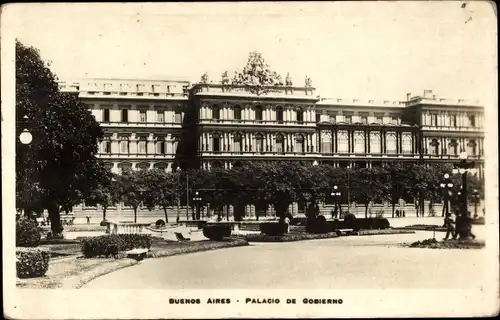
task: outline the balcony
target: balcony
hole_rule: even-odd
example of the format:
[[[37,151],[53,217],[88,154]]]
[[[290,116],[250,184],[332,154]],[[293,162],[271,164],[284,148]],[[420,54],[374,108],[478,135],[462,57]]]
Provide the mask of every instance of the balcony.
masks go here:
[[[158,154],[154,153],[98,153],[98,157],[102,159],[106,159],[129,160],[152,160],[173,159],[177,153],[173,152],[173,153]]]
[[[230,96],[249,97],[254,98],[258,97],[265,98],[277,98],[296,99],[318,101],[319,97],[315,96],[315,88],[311,87],[298,87],[276,86],[265,86],[261,87],[257,86],[233,85],[211,84],[197,84],[193,87],[192,91],[194,95],[215,96]]]
[[[124,128],[122,127],[135,128],[166,128],[181,129],[183,123],[179,122],[99,122],[100,125],[104,128],[110,128],[117,127]]]
[[[283,121],[279,122],[276,120],[261,120],[243,119],[239,120],[231,119],[200,119],[198,124],[203,125],[241,125],[264,126],[291,126],[316,128],[316,121]]]
[[[184,93],[164,93],[143,92],[131,91],[127,92],[121,91],[85,91],[81,90],[79,94],[79,98],[94,98],[117,99],[130,99],[153,100],[188,100],[188,95]]]
[[[318,155],[313,152],[288,152],[266,151],[261,152],[257,151],[202,151],[201,154],[202,157],[207,157],[207,156],[216,158],[221,157],[219,158],[232,157],[283,157],[292,159],[297,157],[306,158],[315,157]]]
[[[484,133],[484,127],[482,126],[478,126],[474,127],[470,126],[440,126],[426,125],[422,125],[421,129],[424,131],[436,131],[441,132],[445,131],[450,132],[463,132]]]

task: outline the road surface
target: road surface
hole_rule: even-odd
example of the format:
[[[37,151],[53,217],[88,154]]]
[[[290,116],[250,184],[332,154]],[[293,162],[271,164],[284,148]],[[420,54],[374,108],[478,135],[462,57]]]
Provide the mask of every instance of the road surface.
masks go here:
[[[329,239],[282,243],[253,244],[247,247],[232,248],[156,259],[148,259],[135,266],[119,270],[91,281],[83,289],[259,289],[263,288],[286,289],[362,289],[399,288],[415,289],[420,288],[479,288],[485,280],[481,272],[487,260],[485,250],[427,249],[398,247],[401,242],[410,242],[432,238],[432,232],[423,232],[404,235],[357,236]]]

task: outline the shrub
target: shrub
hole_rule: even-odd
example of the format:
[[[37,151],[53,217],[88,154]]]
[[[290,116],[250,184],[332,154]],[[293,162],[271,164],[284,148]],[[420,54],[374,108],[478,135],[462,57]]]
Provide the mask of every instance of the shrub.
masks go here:
[[[350,213],[346,213],[344,217],[344,220],[342,225],[342,229],[352,229],[356,231],[360,230],[359,229],[357,221],[357,219],[354,214]]]
[[[25,217],[20,217],[16,222],[16,246],[21,247],[34,247],[38,246],[41,238],[41,234],[36,221]]]
[[[108,223],[106,219],[105,219],[100,222],[100,226],[104,226],[103,227],[108,225]]]
[[[307,223],[307,217],[294,217],[296,218],[292,218],[290,222],[290,225],[295,226],[305,226]]]
[[[213,225],[205,226],[203,229],[203,235],[207,238],[214,241],[222,241],[224,237],[229,237],[231,234],[231,227],[228,225],[218,224],[220,225]]]
[[[306,226],[306,231],[310,233],[318,233],[322,234],[332,232],[333,230],[332,226],[334,226],[330,223],[327,223],[326,218],[322,215],[320,215],[314,220]]]
[[[155,227],[160,228],[165,226],[166,224],[164,220],[160,219],[158,219],[155,223]]]
[[[150,235],[138,234],[113,234],[111,235],[106,235],[95,237],[83,238],[81,244],[81,250],[85,257],[87,258],[103,256],[108,257],[117,255],[119,251],[124,251],[136,248],[151,248],[151,239]]]
[[[362,218],[356,220],[357,228],[362,229],[368,230],[371,229],[386,229],[390,227],[390,225],[389,221],[385,218]]]
[[[36,248],[24,248],[16,248],[16,269],[17,277],[24,278],[41,277],[45,275],[48,269],[49,265],[50,256],[50,252],[49,248],[40,247]]]
[[[49,231],[46,236],[46,239],[49,240],[57,240],[64,239],[64,235],[62,233],[54,235],[53,235],[51,231]]]
[[[283,223],[260,223],[259,226],[261,232],[267,235],[274,236],[278,236],[287,233],[287,224]]]

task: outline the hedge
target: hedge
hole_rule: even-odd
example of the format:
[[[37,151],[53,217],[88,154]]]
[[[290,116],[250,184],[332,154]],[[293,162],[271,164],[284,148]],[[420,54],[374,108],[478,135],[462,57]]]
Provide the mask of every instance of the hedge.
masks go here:
[[[108,224],[107,219],[106,221],[105,219],[101,221],[100,224],[101,227],[106,227]]]
[[[24,278],[41,277],[45,275],[47,271],[49,266],[50,254],[50,249],[46,247],[29,248],[18,247],[16,250],[16,269],[17,277]]]
[[[270,222],[268,223],[261,223],[259,226],[261,232],[267,235],[271,236],[275,236],[282,235],[286,233],[287,233],[287,224],[283,223],[274,223]]]
[[[103,256],[107,257],[112,256],[116,257],[119,251],[124,251],[136,248],[150,248],[152,239],[150,235],[138,234],[113,234],[111,235],[106,235],[95,237],[83,238],[81,244],[81,250],[84,256],[87,258]]]
[[[35,220],[24,217],[20,217],[16,222],[16,247],[34,247],[38,246],[41,238],[41,234],[39,229],[38,224]]]
[[[231,234],[231,229],[230,225],[218,224],[220,225],[211,225],[203,227],[203,235],[207,238],[214,241],[222,241],[225,237],[229,237]]]
[[[326,219],[323,215],[320,215],[306,225],[306,232],[313,233],[324,234],[335,231],[333,226],[332,223],[328,223]]]

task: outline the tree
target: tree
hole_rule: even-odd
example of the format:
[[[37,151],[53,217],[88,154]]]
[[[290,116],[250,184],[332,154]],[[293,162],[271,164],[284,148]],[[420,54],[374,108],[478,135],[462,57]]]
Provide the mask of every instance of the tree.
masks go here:
[[[133,208],[134,212],[134,223],[137,223],[137,210],[140,205],[147,197],[147,193],[152,191],[148,189],[146,183],[146,171],[124,171],[121,175],[117,176],[118,198],[123,201],[125,205]]]
[[[371,168],[356,168],[351,175],[351,193],[354,200],[365,205],[365,218],[368,218],[368,209],[370,202],[374,201],[381,202],[388,199],[390,192],[390,180],[389,175],[386,169],[382,167],[375,167]]]
[[[101,205],[103,212],[103,216],[102,220],[105,221],[106,219],[106,212],[108,208],[114,205],[119,202],[119,198],[116,179],[114,174],[108,169],[101,165],[99,170],[103,171],[98,175],[103,178],[96,182],[97,186],[92,190],[90,192],[86,198],[84,202],[88,205],[94,206]]]
[[[232,84],[235,85],[241,85],[246,86],[247,90],[258,95],[274,91],[276,90],[270,87],[283,86],[283,82],[280,76],[275,72],[270,70],[269,65],[264,60],[261,53],[255,52],[250,52],[246,65],[241,72],[237,73],[233,79]]]
[[[163,170],[157,169],[149,170],[144,173],[144,184],[145,188],[143,200],[145,205],[151,210],[158,205],[163,209],[165,217],[165,222],[168,222],[168,215],[167,208],[176,204],[180,191],[180,181],[179,177],[180,173],[172,172],[167,173]]]
[[[398,202],[400,198],[405,198],[409,195],[409,191],[410,187],[413,182],[410,178],[411,174],[412,165],[399,162],[394,162],[385,168],[389,172],[390,182],[390,191],[392,211],[392,216],[394,219],[395,211],[395,207]]]
[[[33,139],[29,145],[23,145],[16,139],[16,206],[24,211],[28,216],[33,212],[48,210],[53,234],[59,234],[62,230],[60,218],[60,207],[80,203],[101,178],[98,171],[99,161],[96,157],[97,151],[97,143],[102,137],[102,130],[85,105],[77,100],[76,96],[60,92],[54,75],[42,60],[38,50],[16,41],[16,107],[17,137],[25,127],[31,132]]]

